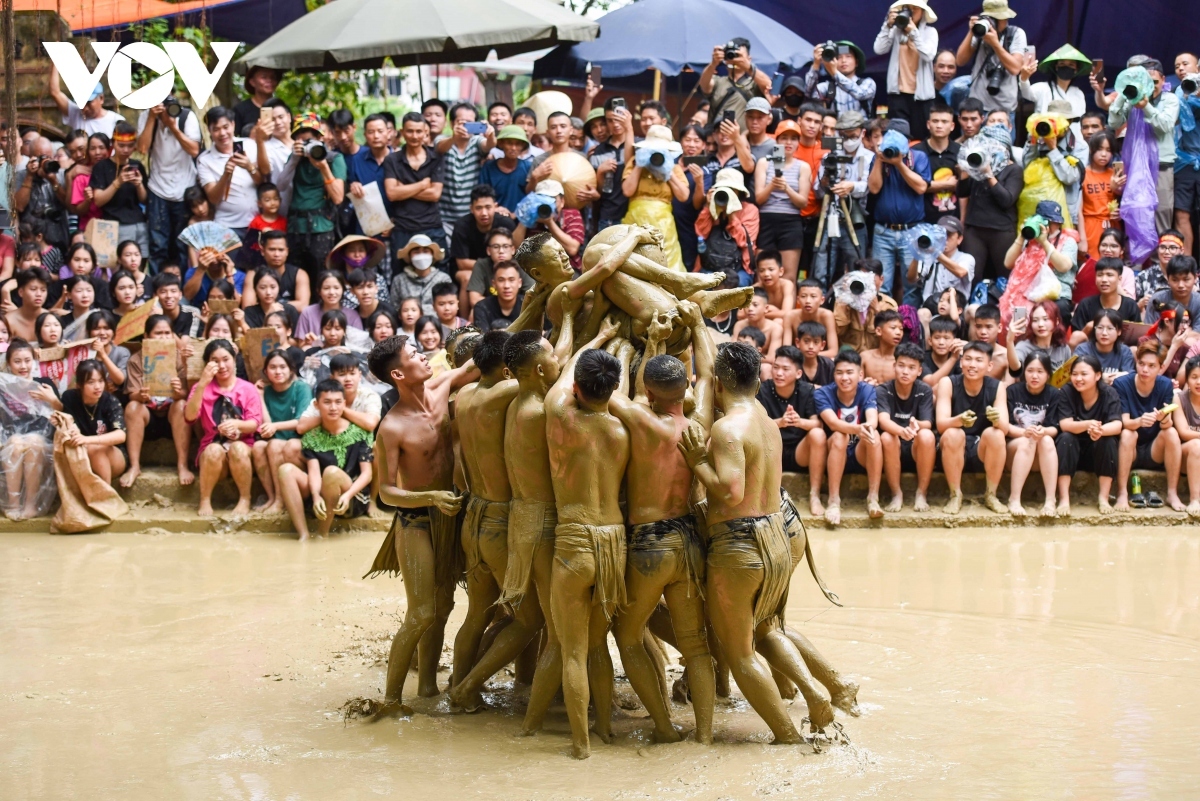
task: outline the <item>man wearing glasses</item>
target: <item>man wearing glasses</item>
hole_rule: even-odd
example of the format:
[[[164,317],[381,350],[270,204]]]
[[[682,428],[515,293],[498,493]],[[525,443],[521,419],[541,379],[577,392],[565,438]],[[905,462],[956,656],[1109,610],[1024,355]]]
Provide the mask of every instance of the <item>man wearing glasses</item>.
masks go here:
[[[472,306],[488,294],[492,276],[492,265],[513,258],[515,251],[510,235],[516,224],[509,211],[498,204],[495,191],[489,184],[479,184],[472,190],[470,198],[470,213],[458,219],[451,236],[449,255],[454,264],[456,282],[459,288],[461,311],[466,315]],[[498,237],[493,244],[491,234],[503,231],[509,235],[502,240]],[[523,289],[533,284],[532,280],[523,275]]]

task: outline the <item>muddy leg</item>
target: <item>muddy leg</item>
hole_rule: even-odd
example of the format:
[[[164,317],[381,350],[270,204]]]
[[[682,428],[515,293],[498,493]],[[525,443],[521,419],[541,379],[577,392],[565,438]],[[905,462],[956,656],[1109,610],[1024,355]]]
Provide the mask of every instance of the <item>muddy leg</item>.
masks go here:
[[[675,572],[675,558],[662,552],[631,551],[628,556],[626,579],[627,604],[618,617],[614,632],[624,668],[629,681],[654,723],[654,736],[657,742],[678,742],[680,738],[671,721],[666,696],[644,641],[647,623],[658,605],[666,580]]]
[[[764,657],[772,667],[776,668],[796,684],[808,707],[809,717],[814,728],[819,731],[834,720],[833,708],[815,681],[796,648],[779,627],[770,622],[765,622],[757,629],[756,648]]]
[[[540,729],[547,709],[561,686],[562,674],[562,652],[553,621],[550,584],[552,571],[553,551],[552,543],[541,542],[535,549],[533,563],[531,592],[536,594],[536,601],[540,607],[545,621],[546,645],[539,658],[535,671],[528,705],[521,732],[526,735],[531,735]],[[527,597],[523,603],[529,603],[535,600]]]
[[[551,591],[552,617],[562,648],[562,682],[573,742],[572,755],[581,760],[591,755],[588,728],[589,676],[589,653],[593,640],[590,630],[594,627],[592,597],[596,568],[592,554],[571,554],[555,556],[552,572]],[[597,712],[602,708],[597,698]]]
[[[403,622],[393,640],[389,655],[384,703],[376,718],[398,714],[411,714],[411,710],[402,705],[403,686],[413,655],[422,636],[432,627],[437,616],[436,611],[434,572],[434,555],[430,533],[422,528],[401,528],[396,539],[396,546],[406,598],[406,609]]]
[[[714,663],[709,651],[707,634],[705,626],[704,604],[695,585],[690,588],[688,582],[678,581],[670,584],[664,589],[677,639],[676,647],[682,655],[686,664],[696,725],[696,740],[703,744],[712,744],[712,724],[715,701],[715,680]]]
[[[435,618],[434,623],[420,640],[418,651],[418,696],[425,698],[434,697],[440,694],[437,678],[445,636],[445,632],[449,616],[454,606],[455,583],[438,587],[435,602]]]
[[[304,499],[309,493],[309,478],[306,472],[290,464],[280,466],[278,478],[279,495],[297,533],[300,540],[307,540],[309,536],[309,531],[305,514]]]
[[[815,679],[827,689],[831,697],[831,703],[836,707],[854,716],[859,714],[856,697],[859,687],[855,682],[843,678],[838,672],[804,635],[790,627],[784,627],[784,633],[799,652],[805,664]]]

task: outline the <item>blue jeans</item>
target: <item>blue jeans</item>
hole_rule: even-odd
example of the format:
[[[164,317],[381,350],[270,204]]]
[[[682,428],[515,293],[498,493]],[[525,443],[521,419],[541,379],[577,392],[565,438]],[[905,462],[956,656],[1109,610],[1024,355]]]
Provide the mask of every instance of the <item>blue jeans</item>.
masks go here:
[[[171,201],[159,197],[152,192],[147,191],[146,211],[149,230],[149,256],[151,263],[151,272],[156,274],[164,261],[173,260],[182,265],[186,258],[186,249],[182,252],[177,238],[186,226],[189,214],[184,201]]]
[[[909,264],[914,257],[907,230],[892,230],[882,223],[876,223],[873,246],[873,256],[883,264],[883,282],[881,290],[883,294],[895,296],[892,286],[897,285],[903,290],[904,298],[902,302],[915,306],[920,306],[920,285],[905,288],[905,278]],[[910,302],[909,297],[910,293],[915,299]]]

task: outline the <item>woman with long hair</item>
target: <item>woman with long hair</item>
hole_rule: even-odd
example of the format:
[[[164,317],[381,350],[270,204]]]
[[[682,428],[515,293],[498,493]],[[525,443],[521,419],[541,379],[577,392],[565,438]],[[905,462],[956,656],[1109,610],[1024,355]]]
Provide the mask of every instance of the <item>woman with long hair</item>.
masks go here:
[[[1092,354],[1078,356],[1072,366],[1070,383],[1062,388],[1053,411],[1059,432],[1055,439],[1058,459],[1057,516],[1070,517],[1070,486],[1073,477],[1081,465],[1088,465],[1097,477],[1099,510],[1101,514],[1112,514],[1109,496],[1118,465],[1118,441],[1123,427],[1121,404],[1118,394],[1105,380],[1101,362]]]
[[[1002,409],[998,426],[1008,438],[1008,458],[1011,472],[1009,510],[1014,516],[1020,517],[1026,514],[1021,502],[1022,489],[1032,469],[1036,466],[1042,477],[1046,500],[1038,514],[1042,518],[1056,517],[1055,495],[1058,469],[1058,460],[1054,439],[1058,432],[1056,420],[1053,414],[1059,390],[1048,384],[1054,370],[1050,355],[1042,350],[1033,350],[1025,357],[1021,369],[1022,380],[1006,387],[1006,406]]]
[[[1026,317],[1015,317],[1010,321],[1007,355],[1010,374],[1019,378],[1022,367],[1030,355],[1036,351],[1043,351],[1051,361],[1051,374],[1070,358],[1071,350],[1067,343],[1067,334],[1061,318],[1058,304],[1053,301],[1043,301],[1033,305]]]

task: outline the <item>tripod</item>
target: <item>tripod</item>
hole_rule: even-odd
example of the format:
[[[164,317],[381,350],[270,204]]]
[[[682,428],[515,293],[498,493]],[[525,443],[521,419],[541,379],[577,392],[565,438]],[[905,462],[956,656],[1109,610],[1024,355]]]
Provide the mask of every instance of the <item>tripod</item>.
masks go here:
[[[823,196],[815,242],[820,244],[828,219],[831,232],[824,243],[826,275],[821,278],[826,294],[834,281],[833,240],[842,238],[841,227],[844,226],[856,251],[860,248],[847,197],[837,197],[829,190]],[[836,198],[836,203],[831,203],[831,199]],[[838,251],[842,250],[839,243]]]

